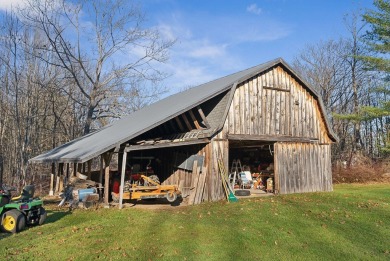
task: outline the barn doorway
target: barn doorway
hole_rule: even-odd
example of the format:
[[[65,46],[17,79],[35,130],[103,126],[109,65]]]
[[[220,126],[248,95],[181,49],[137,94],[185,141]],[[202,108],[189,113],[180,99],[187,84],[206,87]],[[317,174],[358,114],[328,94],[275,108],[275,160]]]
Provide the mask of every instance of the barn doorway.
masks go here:
[[[250,141],[234,140],[229,142],[229,181],[235,190],[248,190],[252,194],[261,194],[274,193],[275,191],[274,153],[274,146],[275,142],[266,141]]]

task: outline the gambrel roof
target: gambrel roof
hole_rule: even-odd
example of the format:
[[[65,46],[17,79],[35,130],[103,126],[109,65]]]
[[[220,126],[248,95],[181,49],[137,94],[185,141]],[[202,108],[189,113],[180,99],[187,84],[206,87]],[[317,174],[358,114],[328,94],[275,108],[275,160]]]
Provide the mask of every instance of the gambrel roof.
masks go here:
[[[333,141],[337,140],[336,136],[333,132],[328,122],[324,106],[318,93],[309,85],[302,80],[288,65],[283,59],[279,58],[268,62],[209,82],[173,95],[154,103],[118,120],[113,123],[94,132],[64,144],[45,153],[30,159],[30,162],[71,162],[80,163],[85,162],[107,151],[117,148],[122,144],[148,131],[205,102],[210,100],[220,94],[226,93],[238,84],[256,75],[276,66],[281,66],[295,77],[319,102],[325,122],[328,130],[328,134]],[[215,128],[213,131],[218,132]],[[223,121],[226,119],[218,119]]]

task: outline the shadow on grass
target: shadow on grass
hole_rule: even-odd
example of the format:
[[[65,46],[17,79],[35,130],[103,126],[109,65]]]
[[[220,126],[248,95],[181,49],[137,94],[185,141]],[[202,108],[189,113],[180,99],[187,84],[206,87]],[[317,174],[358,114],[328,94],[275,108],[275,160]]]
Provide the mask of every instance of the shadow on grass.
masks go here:
[[[180,205],[183,201],[182,197],[178,197],[174,202],[169,202],[166,198],[156,199],[149,199],[135,200],[129,201],[132,202],[135,206],[136,204],[141,205],[165,205],[176,206],[180,206]]]
[[[8,233],[0,231],[0,241],[11,236],[13,234],[9,233]]]
[[[130,200],[123,200],[123,204],[126,204],[127,207],[141,207],[143,206],[147,208],[154,209],[158,209],[164,207],[169,207],[169,206],[173,207],[177,207],[182,206],[183,200],[180,196],[174,202],[170,202],[165,198],[156,198],[137,200],[136,199]],[[110,203],[114,206],[116,206],[120,203]]]
[[[67,211],[51,210],[46,209],[47,215],[46,222],[45,220],[44,225],[46,224],[53,223],[57,221],[70,214],[71,214],[71,211]],[[0,240],[2,240],[9,237],[13,235],[14,234],[10,233],[4,232],[0,230]],[[26,226],[25,230],[27,230],[31,227],[35,227],[33,226]]]
[[[59,220],[68,215],[72,214],[73,213],[69,210],[65,211],[53,210],[46,210],[48,215],[47,216],[47,220],[46,218],[45,224],[48,224],[53,223]]]

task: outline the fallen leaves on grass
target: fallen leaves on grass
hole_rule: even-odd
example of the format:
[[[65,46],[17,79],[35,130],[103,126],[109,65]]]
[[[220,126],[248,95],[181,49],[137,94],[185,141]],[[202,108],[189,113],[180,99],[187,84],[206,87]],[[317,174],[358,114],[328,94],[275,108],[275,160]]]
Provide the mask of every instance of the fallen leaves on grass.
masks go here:
[[[80,229],[78,227],[74,226],[73,225],[72,230],[73,233],[78,231]]]

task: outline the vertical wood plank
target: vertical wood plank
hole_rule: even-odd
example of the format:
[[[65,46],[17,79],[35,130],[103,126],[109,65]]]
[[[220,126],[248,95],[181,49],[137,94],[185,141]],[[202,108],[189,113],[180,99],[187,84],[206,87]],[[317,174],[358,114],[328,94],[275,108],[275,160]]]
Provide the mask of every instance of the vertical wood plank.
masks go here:
[[[274,166],[274,191],[275,193],[279,193],[280,191],[280,187],[279,170],[279,165],[278,163],[280,162],[279,147],[277,143],[275,143],[274,146],[274,160],[273,158]]]
[[[250,90],[251,80],[247,80],[245,84],[245,91],[244,89],[245,95],[245,112],[244,110],[245,118],[245,124],[246,122],[245,130],[244,134],[252,134],[251,131],[251,122],[252,124],[251,117],[251,92]]]
[[[261,106],[261,122],[260,126],[261,130],[261,134],[266,134],[266,122],[267,112],[266,108],[267,96],[267,90],[262,87],[267,85],[266,77],[266,73],[261,76],[262,83],[261,88],[262,88],[262,92],[261,101],[262,99]]]
[[[257,126],[256,130],[256,134],[258,135],[262,134],[261,129],[261,124],[262,112],[261,108],[262,104],[262,83],[261,76],[260,74],[257,78],[256,91],[257,89],[257,103],[256,108],[257,106],[256,126]]]
[[[281,133],[281,131],[280,131],[283,127],[279,126],[281,125],[285,124],[283,123],[285,122],[281,121],[281,113],[280,111],[282,106],[281,105],[281,93],[283,92],[277,91],[275,93],[275,100],[276,98],[275,105],[275,135],[280,135]]]

